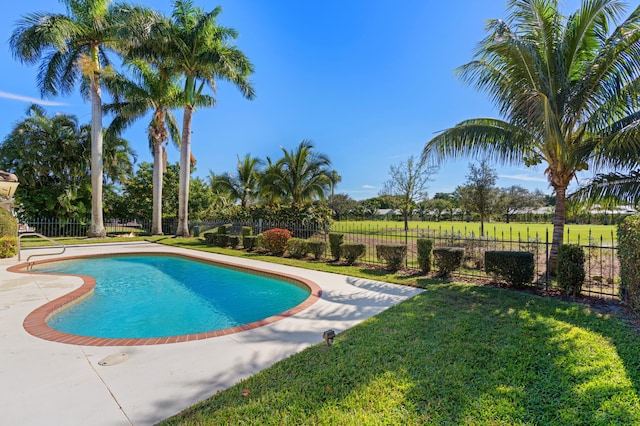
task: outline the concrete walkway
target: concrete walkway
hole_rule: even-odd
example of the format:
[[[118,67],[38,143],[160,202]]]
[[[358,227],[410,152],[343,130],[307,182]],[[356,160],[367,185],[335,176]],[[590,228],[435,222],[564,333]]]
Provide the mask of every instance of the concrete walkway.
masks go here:
[[[6,268],[18,263],[17,258],[0,260],[0,425],[150,425],[168,417],[311,345],[322,342],[322,331],[332,329],[339,333],[397,303],[418,294],[420,290],[396,285],[251,260],[197,252],[197,255],[243,265],[250,265],[303,277],[316,282],[323,290],[322,298],[309,308],[293,316],[263,327],[235,334],[197,341],[153,346],[111,347],[77,346],[46,341],[28,334],[21,325],[25,317],[36,308],[79,287],[81,282],[80,278],[7,273]],[[125,252],[157,252],[194,253],[188,250],[148,243],[128,243],[70,247],[63,256]],[[125,361],[108,367],[97,364],[106,356],[124,354]]]

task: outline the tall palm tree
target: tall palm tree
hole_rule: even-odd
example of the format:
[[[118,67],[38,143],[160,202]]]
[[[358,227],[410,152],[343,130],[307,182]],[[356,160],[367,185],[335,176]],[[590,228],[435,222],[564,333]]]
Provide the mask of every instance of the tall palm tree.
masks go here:
[[[188,236],[188,208],[189,192],[192,116],[203,89],[208,85],[215,93],[216,79],[229,82],[236,86],[246,99],[252,99],[256,96],[248,77],[253,73],[253,66],[243,52],[230,43],[237,38],[238,34],[236,30],[218,25],[216,20],[221,11],[219,6],[206,14],[190,0],[175,0],[171,19],[152,27],[148,43],[142,45],[140,49],[132,52],[138,56],[145,58],[160,58],[166,67],[173,72],[185,76],[183,105],[184,109],[182,131],[182,140],[180,160],[180,178],[178,223],[176,236]]]
[[[260,179],[260,170],[261,160],[246,153],[242,160],[238,156],[237,168],[235,176],[228,173],[223,175],[216,175],[210,171],[210,184],[213,189],[219,187],[222,189],[228,191],[235,200],[239,200],[243,209],[251,202],[255,200],[258,194]]]
[[[513,0],[509,2],[507,21],[491,20],[487,27],[488,35],[479,46],[475,60],[457,69],[461,77],[489,95],[505,119],[481,118],[466,120],[436,136],[424,146],[423,156],[439,159],[470,155],[485,155],[504,163],[547,164],[545,173],[557,196],[552,243],[548,268],[551,273],[556,271],[558,247],[563,241],[567,187],[578,171],[589,168],[628,167],[640,154],[640,108],[640,5],[619,25],[615,21],[624,11],[624,3],[617,0],[585,0],[575,13],[565,18],[559,13],[557,0]]]
[[[163,174],[166,169],[166,154],[164,146],[170,138],[176,146],[180,147],[180,133],[176,119],[170,110],[182,106],[183,93],[176,77],[164,70],[152,66],[148,63],[138,59],[129,60],[129,69],[133,75],[133,80],[122,74],[117,74],[104,80],[106,85],[119,101],[105,106],[105,112],[116,114],[109,128],[109,132],[119,133],[151,111],[152,115],[148,128],[149,147],[154,157],[153,170],[153,208],[151,234],[156,235],[162,235],[162,212]],[[208,106],[213,105],[213,98],[205,95],[199,98],[199,105]]]
[[[276,167],[272,170],[271,183],[271,190],[275,192],[284,200],[290,201],[292,205],[299,206],[315,197],[323,199],[330,184],[330,173],[329,169],[331,162],[327,156],[313,151],[314,147],[310,140],[304,140],[293,150],[282,149],[284,157],[276,162]]]
[[[91,105],[91,174],[92,202],[91,223],[88,233],[89,237],[102,237],[106,235],[103,220],[102,194],[103,190],[103,152],[101,80],[104,69],[110,67],[110,60],[106,52],[117,50],[124,42],[128,43],[135,38],[132,33],[145,26],[141,24],[144,16],[152,17],[152,13],[143,8],[112,4],[112,0],[93,0],[89,1],[61,0],[67,9],[67,14],[52,14],[44,12],[37,12],[24,16],[17,24],[10,38],[10,44],[14,57],[27,64],[40,63],[37,81],[42,94],[54,96],[70,93],[79,79],[83,82],[83,93],[87,87]]]

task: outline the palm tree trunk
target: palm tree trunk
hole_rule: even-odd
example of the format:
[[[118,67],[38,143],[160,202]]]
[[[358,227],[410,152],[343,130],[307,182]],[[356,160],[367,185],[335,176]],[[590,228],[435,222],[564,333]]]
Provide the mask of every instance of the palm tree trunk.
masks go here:
[[[102,120],[102,108],[101,91],[98,78],[97,76],[93,76],[90,83],[92,112],[91,123],[91,175],[92,197],[92,206],[91,223],[88,232],[89,237],[105,238],[106,234],[103,219],[103,155]]]
[[[558,186],[554,188],[556,193],[556,201],[555,212],[553,222],[553,229],[551,249],[549,255],[548,265],[547,267],[549,275],[556,275],[558,262],[558,253],[559,247],[563,242],[564,228],[566,216],[566,191],[567,185],[563,186]]]
[[[152,222],[151,235],[163,235],[162,226],[162,202],[163,180],[163,148],[162,143],[156,143],[154,150],[153,181],[153,205]]]
[[[189,237],[188,218],[189,187],[190,173],[190,156],[191,134],[191,125],[193,109],[191,105],[187,104],[184,108],[183,122],[182,141],[180,155],[179,195],[179,205],[178,220],[176,236]]]

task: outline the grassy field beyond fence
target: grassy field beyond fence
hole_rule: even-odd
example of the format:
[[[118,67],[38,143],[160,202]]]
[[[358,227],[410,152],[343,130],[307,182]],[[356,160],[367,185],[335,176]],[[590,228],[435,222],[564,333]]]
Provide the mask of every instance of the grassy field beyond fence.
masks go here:
[[[527,240],[537,237],[544,242],[547,232],[550,241],[554,226],[549,223],[522,223],[486,222],[485,227],[485,236],[491,239],[518,239]],[[564,243],[579,243],[585,245],[591,242],[595,243],[612,244],[617,240],[617,226],[610,225],[565,224]],[[466,237],[472,235],[476,237],[480,237],[480,226],[479,222],[449,221],[432,222],[426,221],[409,221],[409,233],[415,235],[433,233],[455,233]],[[332,232],[347,232],[351,230],[358,229],[371,234],[379,233],[386,229],[392,229],[400,231],[404,231],[404,222],[398,221],[367,220],[369,221],[344,221],[334,222],[331,228]]]

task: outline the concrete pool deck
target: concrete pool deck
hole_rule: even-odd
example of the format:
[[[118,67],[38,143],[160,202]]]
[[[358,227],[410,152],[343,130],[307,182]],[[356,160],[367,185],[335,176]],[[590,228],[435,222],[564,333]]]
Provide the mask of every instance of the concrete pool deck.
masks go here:
[[[64,255],[50,258],[95,254],[149,252],[165,252],[194,255],[244,266],[251,266],[297,276],[313,281],[322,288],[322,297],[315,304],[289,317],[261,327],[229,335],[194,341],[146,346],[84,346],[53,342],[35,337],[25,331],[22,321],[35,309],[81,286],[82,280],[77,277],[34,275],[7,272],[7,268],[19,263],[17,257],[0,261],[0,424],[127,425],[149,425],[166,418],[311,345],[322,342],[322,331],[332,329],[339,333],[399,302],[418,294],[421,290],[391,284],[252,260],[188,250],[145,242],[68,247]],[[107,366],[98,365],[107,356],[123,354],[125,361]]]

